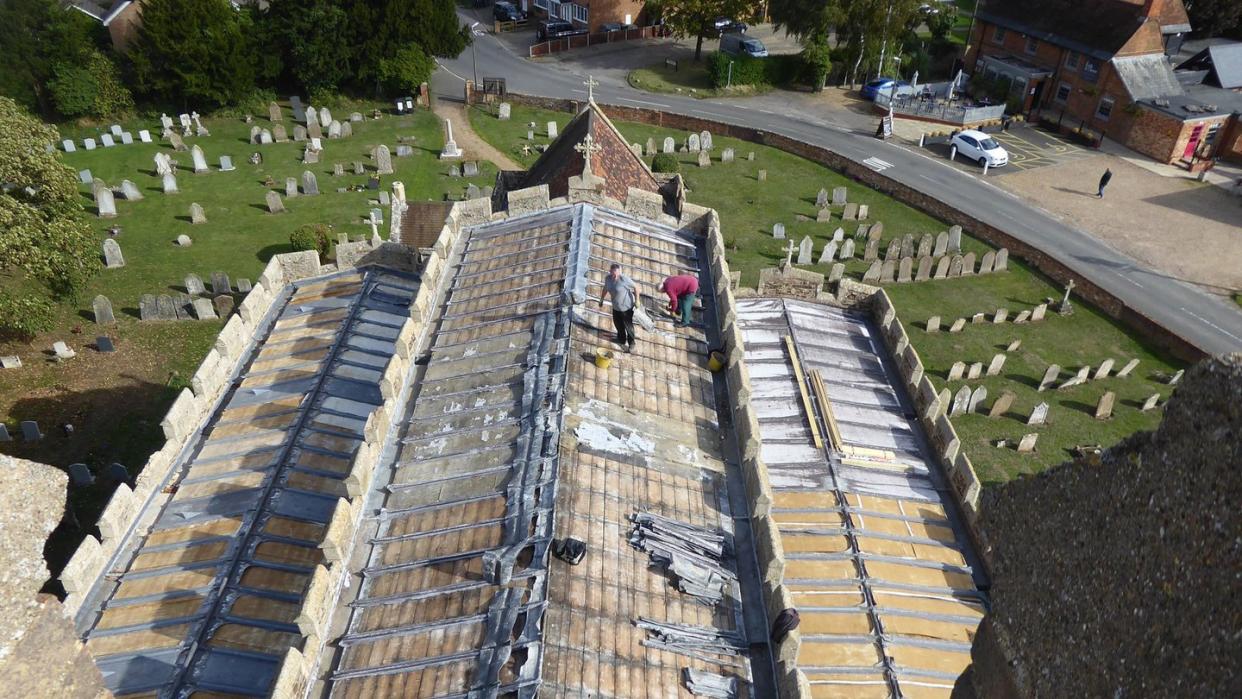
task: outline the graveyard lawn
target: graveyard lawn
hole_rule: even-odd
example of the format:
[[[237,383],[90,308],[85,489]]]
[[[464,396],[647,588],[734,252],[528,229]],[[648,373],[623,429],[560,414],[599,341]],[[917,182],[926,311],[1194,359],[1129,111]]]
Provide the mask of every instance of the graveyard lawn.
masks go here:
[[[120,226],[125,268],[101,270],[75,303],[62,305],[56,329],[27,342],[0,339],[0,355],[17,354],[25,365],[21,369],[0,371],[0,419],[13,431],[21,420],[37,419],[48,437],[28,447],[19,440],[0,444],[1,451],[64,468],[76,460],[101,468],[116,460],[135,470],[159,444],[159,423],[180,383],[188,382],[222,325],[220,321],[137,322],[140,295],[184,292],[184,277],[193,272],[208,281],[212,272],[225,271],[235,285],[240,277],[255,281],[272,255],[290,251],[289,235],[299,224],[324,223],[352,238],[371,235],[363,220],[374,205],[382,209],[385,221],[380,234],[386,237],[389,208],[377,205],[378,191],[336,193],[336,188],[364,184],[375,171],[369,151],[382,142],[390,147],[395,174],[381,177],[381,190],[390,191],[392,181],[404,181],[409,200],[461,197],[470,182],[482,187],[494,183],[496,168],[483,162],[476,178],[449,178],[449,165],[435,159],[443,143],[442,123],[427,111],[395,117],[388,106],[367,103],[333,108],[334,118],[345,121],[354,110],[368,117],[354,125],[352,138],[324,140],[319,164],[301,164],[302,142],[249,145],[250,125],[239,118],[202,119],[211,136],[185,138],[186,146],[201,146],[211,171],[195,175],[190,152],[176,152],[159,138],[159,118],[122,125],[134,135],[134,144],[84,151],[81,139],[92,136],[98,142],[109,125],[96,128],[65,127],[61,138],[75,138],[78,151],[59,155],[74,171],[88,170],[117,189],[125,178],[134,181],[144,198],[133,202],[117,197],[117,218],[97,219],[90,184],[79,185],[83,203],[101,246],[110,226]],[[288,213],[268,214],[264,195],[275,190],[284,198],[286,177],[299,177],[307,168],[316,174],[321,195],[283,200]],[[164,195],[152,159],[160,151],[178,161],[178,194]],[[94,325],[91,301],[99,293],[111,299],[118,325],[102,328]],[[67,342],[79,355],[61,366],[48,361],[43,352],[59,339]],[[86,348],[98,333],[118,338],[116,354],[100,355]],[[412,138],[413,156],[396,158],[397,136]],[[202,205],[207,223],[190,224],[191,203]],[[294,125],[288,104],[282,103],[283,121],[291,139]],[[77,429],[72,439],[64,439],[57,425],[72,421]],[[220,155],[231,155],[235,171],[221,172],[218,168]],[[266,110],[255,115],[253,125],[270,130]],[[140,143],[137,132],[148,128],[156,143]],[[23,286],[21,277],[0,278],[0,285]],[[172,244],[181,233],[194,241],[188,248]],[[363,161],[367,174],[352,175],[352,162]],[[332,164],[344,162],[347,175],[334,177]],[[261,166],[250,165],[249,155],[257,151],[264,157]],[[368,118],[377,105],[386,111],[379,121]],[[131,438],[140,424],[146,438]],[[164,389],[173,371],[180,377]],[[98,400],[76,399],[81,395],[99,396]],[[124,418],[122,430],[112,418]],[[107,398],[113,388],[121,398]],[[94,520],[80,514],[85,526]],[[270,175],[275,186],[263,184]]]
[[[965,383],[987,386],[988,394],[983,413],[952,418],[982,481],[999,483],[1064,462],[1075,445],[1098,444],[1107,447],[1138,430],[1153,429],[1159,421],[1159,410],[1142,413],[1137,408],[1154,392],[1167,398],[1172,388],[1152,378],[1157,372],[1171,373],[1181,367],[1143,343],[1131,333],[1080,301],[1073,316],[1061,317],[1050,310],[1043,322],[1015,325],[1011,321],[1021,310],[1030,310],[1048,296],[1059,299],[1063,291],[1013,257],[1006,272],[953,279],[885,285],[937,389],[943,389],[953,361],[987,363],[1014,339],[1022,339],[1021,349],[1010,354],[1000,375]],[[833,206],[831,222],[815,222],[817,192],[847,186],[848,201],[869,205],[868,223],[883,222],[884,232],[879,248],[881,256],[891,240],[913,233],[916,245],[922,234],[944,231],[948,225],[815,163],[779,150],[713,134],[712,167],[698,168],[696,153],[676,153],[688,188],[688,200],[718,210],[731,269],[742,273],[742,286],[755,287],[760,270],[784,260],[783,246],[811,235],[816,260],[837,227],[845,228],[845,239],[851,238],[860,222],[841,220],[842,206]],[[521,144],[546,144],[545,123],[554,119],[563,129],[570,115],[514,105],[510,121],[498,121],[491,106],[471,109],[471,124],[481,136],[528,167],[540,154],[522,154]],[[1114,374],[1132,357],[1142,360],[1130,377],[1106,379],[1063,391],[1036,392],[1040,378],[1051,362],[1062,366],[1061,382],[1086,363],[1094,368],[1110,357],[1115,360]],[[681,147],[689,133],[621,121],[616,125],[629,140],[643,144],[652,136],[658,147],[667,135]],[[1008,308],[1010,321],[999,325],[967,325],[962,333],[947,333],[954,319],[980,312],[990,315],[998,308]],[[1118,393],[1112,419],[1094,420],[1095,403],[1107,389]],[[1017,395],[1005,417],[987,419],[986,409],[1006,389]],[[865,240],[859,240],[855,259],[846,263],[846,275],[860,280],[869,263],[862,261]],[[1050,403],[1048,425],[1027,428],[1025,420],[1041,400]],[[1014,447],[1027,432],[1040,433],[1036,453],[1019,454]],[[967,235],[962,235],[962,253],[975,252],[977,257],[992,247]],[[927,318],[941,315],[941,333],[924,332]],[[787,240],[772,238],[772,223],[784,223]],[[733,164],[719,162],[725,147],[736,151]],[[827,275],[829,264],[799,266]],[[525,140],[531,120],[537,124],[535,141]],[[1008,449],[991,446],[998,438],[1012,441]],[[767,180],[759,183],[756,173],[767,169]],[[964,383],[955,380],[950,386],[954,391]],[[756,160],[746,160],[752,150]]]

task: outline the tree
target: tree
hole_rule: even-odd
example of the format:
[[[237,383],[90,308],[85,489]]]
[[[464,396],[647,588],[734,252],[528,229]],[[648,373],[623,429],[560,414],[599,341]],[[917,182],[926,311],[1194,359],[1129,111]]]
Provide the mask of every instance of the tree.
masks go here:
[[[344,0],[342,4],[348,18],[348,44],[353,47],[353,66],[360,85],[379,87],[383,81],[383,62],[393,60],[398,53],[412,44],[417,44],[430,56],[457,57],[469,42],[468,29],[462,25],[456,14],[456,5],[450,0]]]
[[[770,13],[774,23],[800,39],[809,47],[809,42],[825,40],[835,29],[838,47],[844,43],[850,66],[850,83],[854,82],[860,74],[877,73],[894,70],[895,63],[892,59],[901,54],[902,37],[911,21],[916,17],[918,0],[772,0]]]
[[[84,217],[74,171],[63,163],[56,151],[48,152],[44,146],[60,139],[57,130],[38,121],[11,99],[0,97],[0,132],[6,135],[0,142],[0,181],[7,184],[0,192],[0,269],[7,274],[22,274],[28,280],[43,285],[47,292],[42,297],[72,298],[99,268],[96,242]],[[28,333],[30,328],[21,325],[22,309],[36,309],[44,305],[38,294],[8,292],[0,297],[0,328]]]
[[[1186,8],[1194,33],[1198,36],[1206,38],[1227,35],[1242,39],[1242,4],[1236,0],[1194,0],[1186,2]]]
[[[98,51],[91,51],[84,64],[58,63],[54,69],[55,77],[49,84],[58,113],[67,117],[91,116],[103,118],[129,111],[134,108],[133,96],[120,80],[117,68],[109,58]]]
[[[704,38],[713,34],[715,30],[713,22],[717,17],[722,17],[738,19],[748,16],[754,6],[746,0],[658,0],[647,3],[647,7],[663,18],[665,26],[677,37],[696,37],[695,62],[701,60],[702,46]]]
[[[62,9],[56,0],[4,0],[0,6],[0,94],[8,96],[27,108],[49,118],[55,117],[54,102],[50,87],[57,63],[82,66],[91,52],[104,47],[106,32],[98,23],[77,10]]]
[[[348,17],[344,9],[329,0],[273,0],[261,17],[261,24],[267,31],[269,52],[274,48],[284,75],[309,92],[321,89],[338,89],[351,73],[353,58],[349,49],[351,44],[344,40],[348,30]]]
[[[405,94],[416,92],[422,83],[428,81],[435,67],[434,61],[418,44],[412,43],[401,49],[391,58],[382,60],[380,66],[380,78],[383,85],[390,93]]]
[[[129,55],[140,90],[153,99],[170,99],[185,106],[192,104],[200,108],[237,104],[254,91],[256,52],[243,30],[246,19],[225,0],[147,0],[142,7],[142,23]]]

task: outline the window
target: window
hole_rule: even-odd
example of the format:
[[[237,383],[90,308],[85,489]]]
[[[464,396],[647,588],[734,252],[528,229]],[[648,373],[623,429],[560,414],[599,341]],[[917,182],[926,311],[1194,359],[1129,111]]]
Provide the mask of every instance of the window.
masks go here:
[[[992,39],[994,43],[1003,43],[1005,36],[1005,30],[1003,27],[997,26],[994,30]]]
[[[587,7],[575,4],[571,4],[572,12],[572,19],[581,23],[587,23],[588,13],[588,9]]]
[[[1061,82],[1057,89],[1054,97],[1055,101],[1062,104],[1066,103],[1072,91],[1072,87],[1069,83]]]
[[[1083,77],[1090,82],[1094,82],[1098,79],[1100,67],[1098,62],[1094,59],[1088,58],[1085,61],[1082,72]]]
[[[1114,104],[1114,100],[1108,97],[1104,97],[1100,101],[1096,111],[1096,116],[1102,120],[1108,120],[1111,114]]]
[[[1026,37],[1025,50],[1027,54],[1033,54],[1037,53],[1039,41],[1032,37]]]
[[[1078,69],[1080,61],[1080,57],[1078,53],[1073,51],[1069,51],[1066,56],[1065,65],[1068,70],[1075,71]]]

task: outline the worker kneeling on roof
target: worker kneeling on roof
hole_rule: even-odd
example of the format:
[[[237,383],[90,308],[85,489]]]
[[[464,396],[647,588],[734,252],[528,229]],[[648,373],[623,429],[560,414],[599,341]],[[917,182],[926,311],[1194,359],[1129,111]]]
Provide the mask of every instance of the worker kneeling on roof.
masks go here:
[[[699,283],[697,277],[690,275],[677,275],[666,278],[658,288],[670,298],[669,312],[675,316],[680,311],[680,321],[674,324],[679,327],[691,325],[691,314],[699,289]]]

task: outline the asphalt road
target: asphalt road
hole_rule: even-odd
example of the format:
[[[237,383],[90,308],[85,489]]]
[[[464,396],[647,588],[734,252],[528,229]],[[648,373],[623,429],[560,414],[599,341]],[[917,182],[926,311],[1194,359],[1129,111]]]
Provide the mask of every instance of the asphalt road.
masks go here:
[[[824,147],[934,197],[1056,257],[1083,278],[1103,288],[1189,342],[1212,354],[1242,351],[1242,313],[1236,306],[1149,268],[1081,231],[1066,225],[974,173],[962,171],[924,153],[873,138],[872,129],[863,130],[794,108],[776,111],[771,100],[704,100],[635,91],[615,71],[596,76],[595,98],[597,103],[650,108],[702,117],[736,125],[759,128]],[[433,77],[433,91],[439,96],[461,99],[464,78],[473,74],[476,59],[480,75],[505,78],[508,91],[562,99],[586,99],[585,75],[574,72],[572,63],[558,61],[532,62],[489,34],[475,35],[475,45],[456,59],[440,60],[441,68]]]

